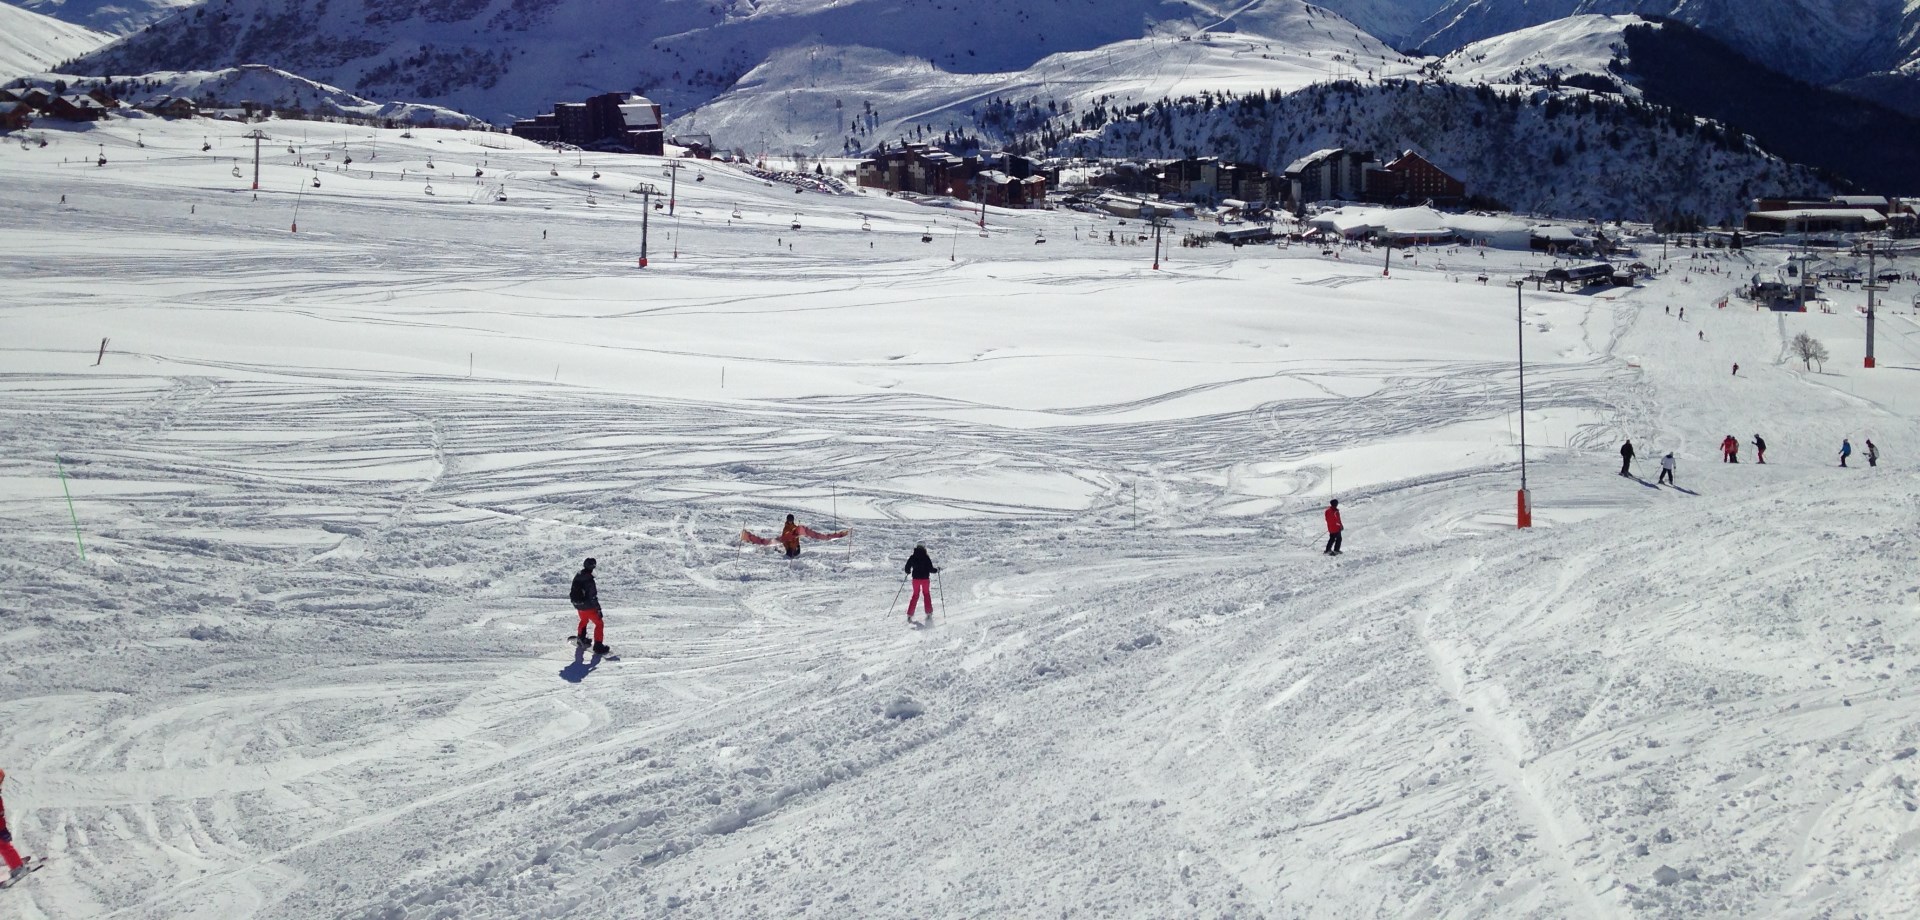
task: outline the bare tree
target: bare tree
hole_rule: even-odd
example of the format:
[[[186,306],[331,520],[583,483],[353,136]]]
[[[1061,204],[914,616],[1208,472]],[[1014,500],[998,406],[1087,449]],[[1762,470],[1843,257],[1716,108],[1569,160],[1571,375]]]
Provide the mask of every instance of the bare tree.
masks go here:
[[[1821,364],[1830,357],[1829,353],[1822,343],[1805,332],[1800,332],[1791,340],[1790,346],[1795,356],[1803,360],[1809,370],[1813,370],[1813,364],[1817,362]]]

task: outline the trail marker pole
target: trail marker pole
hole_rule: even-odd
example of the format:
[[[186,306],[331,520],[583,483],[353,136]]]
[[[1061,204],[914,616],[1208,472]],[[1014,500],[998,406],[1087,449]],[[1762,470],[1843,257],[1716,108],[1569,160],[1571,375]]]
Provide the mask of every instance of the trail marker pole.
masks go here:
[[[104,352],[108,343],[108,338],[103,337],[97,358],[94,366],[100,366],[104,358]]]
[[[70,491],[64,471],[64,464],[57,455],[56,461],[66,501],[68,505],[76,539],[80,559],[83,563],[86,558],[79,524]]]
[[[1519,402],[1519,434],[1521,485],[1516,497],[1517,528],[1531,528],[1531,507],[1527,479],[1525,423],[1524,370],[1524,314],[1523,299],[1524,281],[1516,282],[1517,355]]]

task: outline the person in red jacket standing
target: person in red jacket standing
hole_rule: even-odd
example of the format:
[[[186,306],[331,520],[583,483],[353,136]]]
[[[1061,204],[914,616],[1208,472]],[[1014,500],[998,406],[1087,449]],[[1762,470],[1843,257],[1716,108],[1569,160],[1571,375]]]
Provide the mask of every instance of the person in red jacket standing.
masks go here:
[[[1332,499],[1325,510],[1324,515],[1329,535],[1323,554],[1334,556],[1341,554],[1343,526],[1337,499]]]
[[[27,873],[26,860],[22,858],[12,844],[12,839],[5,820],[4,800],[0,797],[0,859],[4,859],[9,871],[9,882]],[[0,787],[3,787],[6,775],[4,770],[0,770]]]

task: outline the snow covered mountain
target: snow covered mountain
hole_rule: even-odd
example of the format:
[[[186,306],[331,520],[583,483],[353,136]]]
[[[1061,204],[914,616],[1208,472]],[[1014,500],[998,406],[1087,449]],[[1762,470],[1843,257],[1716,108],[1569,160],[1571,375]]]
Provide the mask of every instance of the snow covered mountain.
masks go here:
[[[1896,69],[1920,56],[1920,3],[1915,0],[1454,0],[1425,20],[1424,33],[1414,43],[1423,50],[1440,54],[1480,40],[1575,15],[1632,13],[1669,18],[1692,25],[1772,69],[1814,83],[1825,84]],[[1402,6],[1419,12],[1429,6],[1428,0],[1405,0]]]
[[[0,79],[47,70],[61,62],[93,50],[111,41],[112,36],[0,2]]]
[[[1723,122],[1757,139],[1764,148],[1796,161],[1824,167],[1883,194],[1920,193],[1920,120],[1912,114],[1882,107],[1853,93],[1806,84],[1766,68],[1700,30],[1675,21],[1651,22],[1636,16],[1583,15],[1568,18],[1472,43],[1431,64],[1428,73],[1456,82],[1548,86],[1568,85],[1623,94]]]
[[[1428,71],[1449,81],[1467,84],[1539,84],[1572,76],[1586,76],[1614,80],[1614,70],[1627,55],[1626,28],[1641,25],[1656,29],[1661,26],[1635,15],[1577,15],[1470,43],[1434,62]],[[1637,95],[1637,88],[1621,83],[1621,90]]]
[[[1396,81],[1378,85],[1333,84],[1272,98],[1258,96],[1161,103],[1131,111],[1105,111],[1102,127],[1057,144],[1056,151],[1078,155],[1178,157],[1199,149],[1278,170],[1299,156],[1327,147],[1349,147],[1389,156],[1413,147],[1465,182],[1469,193],[1527,212],[1612,218],[1724,220],[1743,212],[1748,197],[1771,193],[1801,194],[1836,191],[1832,181],[1757,148],[1738,132],[1661,107],[1600,96]]]
[[[1343,19],[1298,0],[1085,0],[1040,4],[1009,0],[956,4],[934,0],[779,0],[725,3],[673,0],[637,5],[630,13],[610,20],[599,0],[539,0],[436,2],[235,0],[194,10],[120,42],[85,61],[87,73],[219,68],[262,61],[373,97],[418,99],[449,105],[495,120],[545,111],[555,101],[603,91],[642,90],[676,114],[707,102],[762,65],[794,47],[865,48],[894,59],[880,66],[970,75],[1024,71],[1052,56],[1147,39],[1166,46],[1202,31],[1300,42],[1303,48],[1336,43],[1346,52],[1380,59],[1399,56]]]
[[[262,65],[248,65],[216,71],[156,72],[125,78],[94,78],[57,74],[37,74],[29,82],[48,86],[57,80],[79,87],[100,81],[119,100],[135,106],[165,96],[191,99],[204,108],[252,108],[283,112],[300,112],[321,116],[343,116],[390,121],[397,125],[473,129],[486,127],[485,121],[438,106],[405,102],[375,102],[301,76]]]
[[[0,5],[10,5],[39,13],[63,21],[115,36],[130,34],[173,13],[197,3],[202,0],[0,0]]]

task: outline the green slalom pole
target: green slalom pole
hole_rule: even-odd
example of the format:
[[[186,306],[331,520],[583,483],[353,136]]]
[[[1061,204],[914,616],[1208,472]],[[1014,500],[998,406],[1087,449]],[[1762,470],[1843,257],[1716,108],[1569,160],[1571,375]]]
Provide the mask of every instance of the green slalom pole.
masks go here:
[[[70,491],[64,471],[64,465],[56,455],[56,460],[63,489],[69,509],[81,561],[85,562],[85,555],[84,544],[81,538],[81,532]]]

